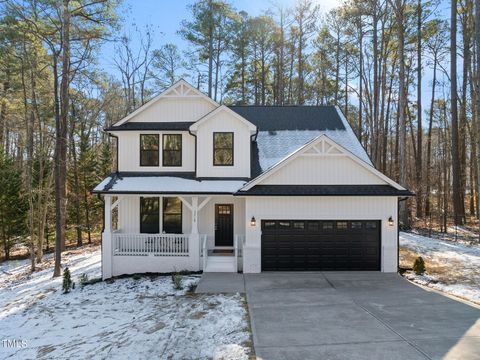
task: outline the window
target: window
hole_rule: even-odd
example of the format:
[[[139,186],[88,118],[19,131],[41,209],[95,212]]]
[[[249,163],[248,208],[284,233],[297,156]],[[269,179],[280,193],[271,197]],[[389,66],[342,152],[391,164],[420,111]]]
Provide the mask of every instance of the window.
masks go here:
[[[362,229],[362,222],[358,221],[352,221],[351,224],[351,229]]]
[[[274,221],[265,221],[264,223],[264,227],[267,228],[275,228],[276,222]]]
[[[305,222],[301,221],[297,221],[293,222],[293,228],[296,229],[304,229],[305,227]]]
[[[314,221],[309,221],[308,224],[308,230],[314,231],[318,231],[319,225],[318,227],[318,222]]]
[[[182,234],[182,204],[181,200],[177,197],[164,197],[163,200],[163,232],[168,233]]]
[[[290,222],[288,221],[279,221],[278,224],[280,228],[290,228]]]
[[[348,225],[346,221],[337,221],[336,226],[337,226],[337,230],[346,230],[348,226],[346,225]]]
[[[159,166],[159,134],[140,134],[140,166]]]
[[[231,206],[229,205],[218,205],[218,214],[223,215],[230,215],[231,213]]]
[[[159,197],[140,197],[140,233],[159,233]]]
[[[233,166],[233,132],[215,132],[213,135],[213,153],[213,166]]]
[[[333,222],[323,222],[322,225],[322,229],[325,230],[332,230],[333,228]]]
[[[162,139],[163,143],[162,164],[164,166],[182,166],[182,134],[164,134]]]
[[[365,223],[366,230],[367,229],[376,229],[377,227],[377,222],[373,221],[369,221]]]

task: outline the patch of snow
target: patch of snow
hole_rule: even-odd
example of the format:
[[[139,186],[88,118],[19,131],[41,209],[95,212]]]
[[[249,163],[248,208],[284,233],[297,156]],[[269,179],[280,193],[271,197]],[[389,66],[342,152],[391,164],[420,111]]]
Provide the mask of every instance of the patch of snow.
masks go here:
[[[323,131],[315,130],[282,130],[278,131],[259,131],[257,138],[257,143],[259,154],[259,160],[262,171],[265,171],[273,166],[297,150],[310,141],[323,134],[370,165],[372,165],[371,161],[355,135],[345,130],[327,130]]]
[[[411,272],[407,273],[406,277],[420,284],[428,286],[436,289],[480,304],[480,246],[469,246],[462,244],[439,240],[411,233],[400,232],[400,246],[410,250],[420,255],[437,263],[446,265],[452,267],[452,273],[451,282],[447,283],[432,275],[428,275],[428,265],[427,268],[427,274],[419,276]],[[453,268],[457,273],[461,274],[460,278],[456,279],[453,274]]]
[[[471,231],[461,226],[449,226],[448,229],[449,232],[454,233],[458,233],[464,235],[470,236],[471,237],[478,238],[479,236],[479,234]]]
[[[110,282],[100,282],[82,287],[79,280],[80,274],[87,273],[90,279],[100,276],[100,250],[65,256],[64,264],[69,266],[76,286],[69,294],[61,294],[61,278],[52,279],[52,268],[21,277],[3,274],[0,284],[0,301],[3,305],[0,311],[0,339],[26,340],[26,348],[2,348],[2,355],[11,358],[100,359],[109,358],[208,359],[248,359],[250,335],[244,297],[240,295],[204,295],[186,294],[188,286],[199,281],[199,276],[182,276],[183,290],[175,290],[169,276],[143,276],[137,280],[130,278],[120,278]],[[20,264],[16,267],[9,265],[17,275],[29,264]]]
[[[200,180],[188,179],[180,177],[162,176],[127,176],[117,179],[109,192],[128,192],[137,193],[137,192],[164,193],[234,193],[242,187],[247,182],[239,180]],[[94,191],[103,191],[105,180],[95,187]]]

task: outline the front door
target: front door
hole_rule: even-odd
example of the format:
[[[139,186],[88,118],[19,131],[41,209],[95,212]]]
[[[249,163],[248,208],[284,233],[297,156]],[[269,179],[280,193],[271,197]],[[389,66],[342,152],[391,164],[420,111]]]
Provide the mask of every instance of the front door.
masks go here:
[[[233,204],[215,204],[215,246],[221,247],[224,246],[233,246]]]

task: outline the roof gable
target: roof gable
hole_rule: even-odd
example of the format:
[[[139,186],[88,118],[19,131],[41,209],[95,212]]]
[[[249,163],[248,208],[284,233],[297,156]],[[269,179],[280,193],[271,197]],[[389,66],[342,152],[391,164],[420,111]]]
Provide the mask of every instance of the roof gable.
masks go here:
[[[257,130],[256,126],[224,105],[221,105],[214,110],[207,114],[203,117],[190,126],[190,131],[194,133],[197,131],[200,126],[216,116],[222,113],[225,113],[235,119],[239,121],[246,126],[247,126],[251,134],[255,134]]]
[[[378,180],[377,184],[388,184],[399,190],[406,190],[401,186],[377,170],[371,165],[367,163],[331,139],[327,135],[322,134],[295,151],[261,174],[246,184],[241,190],[248,190],[272,176],[299,157],[303,156],[307,157],[311,156],[346,157],[355,163],[359,165],[361,169],[370,175],[374,176]]]
[[[211,111],[220,105],[184,80],[181,79],[164,91],[113,125],[108,129],[110,130],[127,122],[135,120],[138,115],[147,111],[163,100],[179,100],[183,99],[188,100],[198,100],[205,104],[206,112],[205,109],[201,115]],[[194,121],[198,119],[181,119],[184,121]]]

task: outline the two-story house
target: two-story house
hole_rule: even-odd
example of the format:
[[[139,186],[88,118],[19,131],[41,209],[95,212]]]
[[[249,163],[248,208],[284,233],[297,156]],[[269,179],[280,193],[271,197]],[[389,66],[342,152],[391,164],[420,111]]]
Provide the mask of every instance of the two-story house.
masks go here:
[[[309,270],[369,270],[396,272],[398,263],[398,202],[412,194],[375,168],[340,110],[333,106],[228,106],[220,105],[182,80],[106,130],[117,139],[117,170],[92,190],[103,196],[105,225],[102,237],[102,263],[103,279],[122,274],[147,272],[198,271],[247,272]]]

